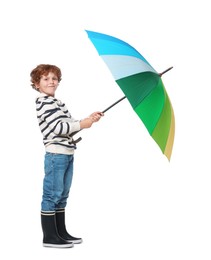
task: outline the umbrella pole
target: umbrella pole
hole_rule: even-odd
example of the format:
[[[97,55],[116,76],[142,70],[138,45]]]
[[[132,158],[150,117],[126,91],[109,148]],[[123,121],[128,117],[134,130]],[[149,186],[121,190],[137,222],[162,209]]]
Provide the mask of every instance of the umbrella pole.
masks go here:
[[[126,96],[125,96],[121,98],[108,107],[101,112],[104,113],[120,102],[126,98]],[[73,141],[74,144],[75,142],[75,144],[83,139],[80,137],[79,138]],[[82,129],[81,130],[74,132],[71,134],[72,137],[76,134],[80,132]]]
[[[106,112],[120,102],[126,98],[126,96],[124,96],[118,100],[108,107],[101,112],[104,113]],[[159,75],[160,77],[167,72],[173,68],[174,67],[170,67],[161,73],[159,73]],[[77,140],[73,141],[75,143],[79,142],[82,138],[80,136]],[[73,135],[70,136],[73,136],[82,130],[82,129],[78,131],[71,134]]]
[[[114,103],[108,107],[104,110],[101,112],[104,113],[114,106],[120,102],[127,97],[125,96],[123,97],[122,98],[118,100]]]

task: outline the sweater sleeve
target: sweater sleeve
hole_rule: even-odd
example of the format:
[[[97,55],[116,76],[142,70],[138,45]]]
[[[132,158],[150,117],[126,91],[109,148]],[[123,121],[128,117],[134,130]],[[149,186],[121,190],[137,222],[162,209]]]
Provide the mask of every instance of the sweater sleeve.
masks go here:
[[[44,98],[36,100],[36,104],[37,116],[38,118],[40,127],[42,132],[45,132],[45,136],[53,132],[54,134],[59,135],[68,135],[72,133],[72,132],[79,131],[80,129],[80,122],[72,118],[67,110],[62,110],[62,106],[59,106],[55,100],[53,99],[42,99]]]

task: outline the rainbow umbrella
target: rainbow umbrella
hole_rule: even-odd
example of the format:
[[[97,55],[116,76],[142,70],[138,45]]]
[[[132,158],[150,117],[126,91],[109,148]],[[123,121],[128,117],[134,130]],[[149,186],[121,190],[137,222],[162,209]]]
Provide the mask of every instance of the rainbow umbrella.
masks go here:
[[[172,67],[159,74],[155,70],[149,63],[137,50],[127,43],[117,38],[101,33],[90,31],[86,31],[89,38],[95,47],[98,53],[107,65],[113,76],[116,82],[122,90],[125,96],[115,103],[115,104],[122,100],[126,97],[134,110],[146,127],[149,133],[169,160],[171,156],[174,139],[175,127],[175,122],[173,109],[161,78],[162,74],[163,74],[172,68]],[[103,111],[104,113],[107,109]]]

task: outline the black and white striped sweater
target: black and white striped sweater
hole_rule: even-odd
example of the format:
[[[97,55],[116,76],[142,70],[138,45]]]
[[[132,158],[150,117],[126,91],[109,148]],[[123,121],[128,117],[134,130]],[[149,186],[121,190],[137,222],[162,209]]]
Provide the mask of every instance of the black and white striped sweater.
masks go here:
[[[41,132],[43,135],[43,144],[44,142],[46,152],[65,154],[73,154],[76,147],[71,136],[72,133],[80,130],[80,122],[74,119],[69,112],[66,107],[64,103],[59,100],[55,98],[42,93],[36,98],[36,108],[39,125]]]

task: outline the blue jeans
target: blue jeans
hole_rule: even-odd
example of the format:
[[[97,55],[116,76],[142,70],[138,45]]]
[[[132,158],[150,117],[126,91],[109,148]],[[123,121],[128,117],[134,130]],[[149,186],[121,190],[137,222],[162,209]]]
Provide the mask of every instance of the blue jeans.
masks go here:
[[[72,155],[60,154],[56,154],[47,152],[45,155],[44,167],[45,169],[45,174],[43,182],[43,193],[41,207],[41,211],[54,211],[58,209],[65,208],[67,203],[67,198],[68,198],[73,176],[73,166],[74,156]]]

